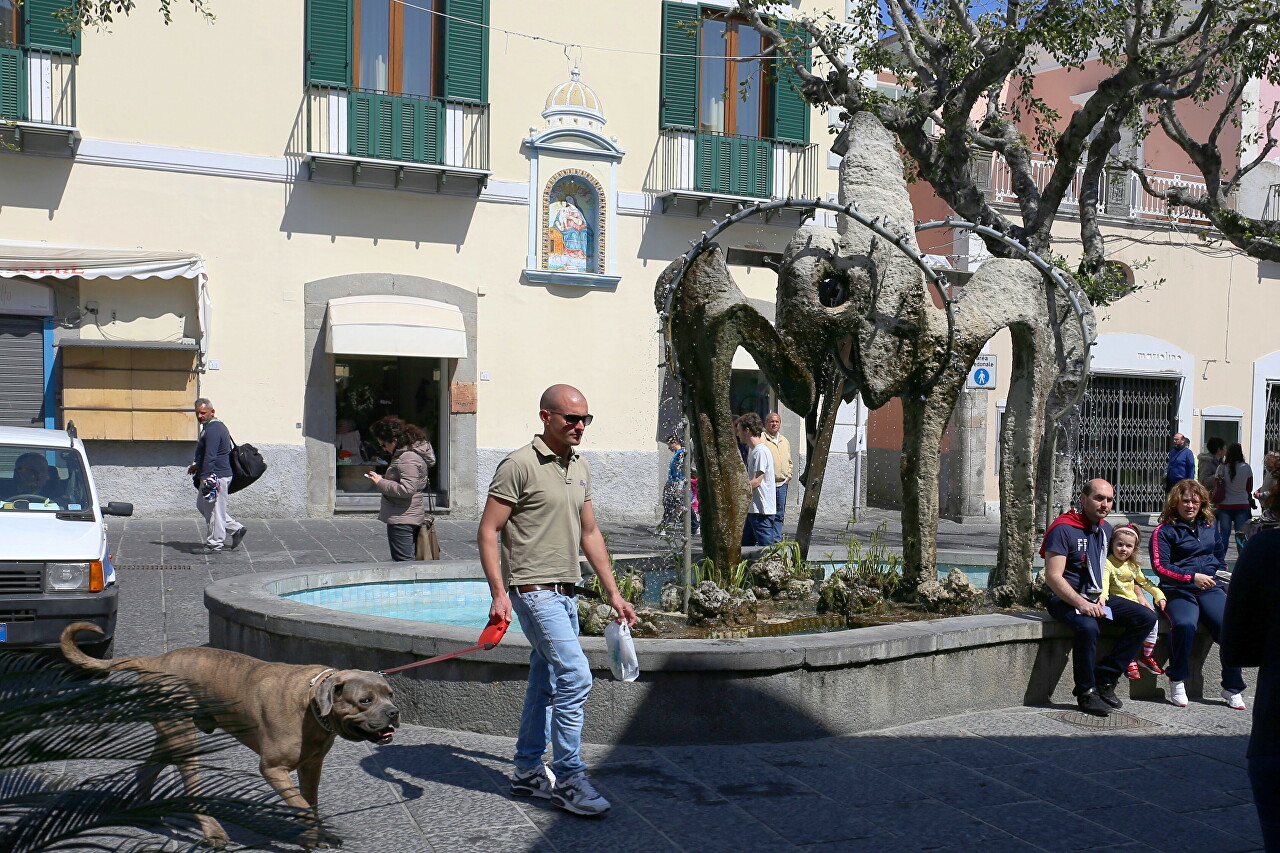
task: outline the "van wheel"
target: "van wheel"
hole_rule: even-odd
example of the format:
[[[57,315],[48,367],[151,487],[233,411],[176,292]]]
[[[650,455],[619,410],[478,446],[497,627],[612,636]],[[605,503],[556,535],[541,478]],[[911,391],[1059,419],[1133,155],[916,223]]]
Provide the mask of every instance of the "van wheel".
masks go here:
[[[81,649],[88,655],[99,659],[106,660],[111,659],[113,655],[114,639],[94,643],[89,643],[81,645]]]

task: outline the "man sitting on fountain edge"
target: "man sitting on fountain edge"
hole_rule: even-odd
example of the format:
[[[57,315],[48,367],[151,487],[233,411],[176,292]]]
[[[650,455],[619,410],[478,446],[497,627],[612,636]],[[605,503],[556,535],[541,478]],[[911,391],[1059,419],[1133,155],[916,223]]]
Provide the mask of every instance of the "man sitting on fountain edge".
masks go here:
[[[1115,693],[1116,684],[1130,661],[1134,659],[1157,617],[1155,611],[1117,596],[1108,598],[1106,608],[1097,603],[1102,591],[1103,568],[1108,554],[1111,525],[1105,520],[1115,503],[1115,489],[1104,479],[1087,481],[1080,494],[1080,510],[1072,509],[1055,519],[1046,532],[1040,553],[1045,559],[1045,580],[1051,594],[1046,608],[1054,618],[1069,625],[1074,631],[1072,657],[1073,661],[1074,693],[1081,711],[1103,717],[1123,705]],[[1104,619],[1111,619],[1123,629],[1109,655],[1097,662],[1097,643],[1101,625]]]

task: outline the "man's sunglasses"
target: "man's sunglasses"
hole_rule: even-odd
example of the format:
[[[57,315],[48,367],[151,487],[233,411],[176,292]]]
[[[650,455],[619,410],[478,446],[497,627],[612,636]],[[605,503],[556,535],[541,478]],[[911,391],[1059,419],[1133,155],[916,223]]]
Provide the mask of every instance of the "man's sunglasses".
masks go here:
[[[594,416],[590,414],[583,415],[575,414],[567,414],[553,410],[547,410],[548,412],[560,415],[569,426],[574,426],[581,422],[584,427],[590,426],[593,421]]]

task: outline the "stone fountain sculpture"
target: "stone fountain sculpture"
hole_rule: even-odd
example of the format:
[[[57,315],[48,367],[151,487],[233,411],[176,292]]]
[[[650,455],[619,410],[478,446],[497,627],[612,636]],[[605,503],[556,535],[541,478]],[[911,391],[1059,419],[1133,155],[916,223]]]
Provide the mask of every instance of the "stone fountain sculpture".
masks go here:
[[[1068,399],[1085,379],[1085,354],[1094,337],[1094,317],[1083,295],[1062,292],[1074,284],[1054,282],[1029,260],[992,258],[981,265],[950,305],[955,327],[929,291],[919,265],[912,208],[894,138],[871,113],[856,113],[842,132],[848,147],[839,171],[840,202],[882,226],[880,235],[846,215],[838,215],[837,231],[812,223],[801,226],[787,245],[778,276],[775,324],[757,312],[735,285],[718,245],[706,245],[670,265],[658,280],[655,299],[667,326],[669,371],[685,386],[684,403],[701,469],[699,483],[705,553],[722,566],[738,562],[749,493],[729,409],[732,356],[740,345],[751,354],[787,407],[806,416],[808,448],[801,526],[812,523],[824,473],[813,461],[826,459],[837,406],[860,392],[867,407],[877,409],[896,396],[902,401],[905,424],[902,463],[904,588],[936,579],[939,459],[943,435],[967,375],[984,344],[1003,328],[1009,328],[1015,345],[1003,432],[1000,470],[1001,530],[998,563],[989,583],[998,600],[1025,600],[1029,594],[1035,530],[1035,490],[1049,397]],[[883,237],[884,229],[897,237],[897,245]]]

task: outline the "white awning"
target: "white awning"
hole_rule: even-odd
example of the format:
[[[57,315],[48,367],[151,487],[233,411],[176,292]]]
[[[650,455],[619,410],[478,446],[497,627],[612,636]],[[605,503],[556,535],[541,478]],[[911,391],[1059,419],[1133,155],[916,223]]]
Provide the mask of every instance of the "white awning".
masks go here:
[[[327,352],[336,354],[455,358],[468,358],[465,324],[460,310],[454,305],[431,300],[404,296],[372,295],[337,298],[328,301]]]
[[[204,262],[200,255],[189,253],[83,247],[36,242],[0,241],[0,278],[25,278],[90,279],[103,277],[118,280],[125,278],[193,278],[196,287],[197,315],[200,332],[199,347],[202,353],[208,350],[211,314],[211,305]]]

